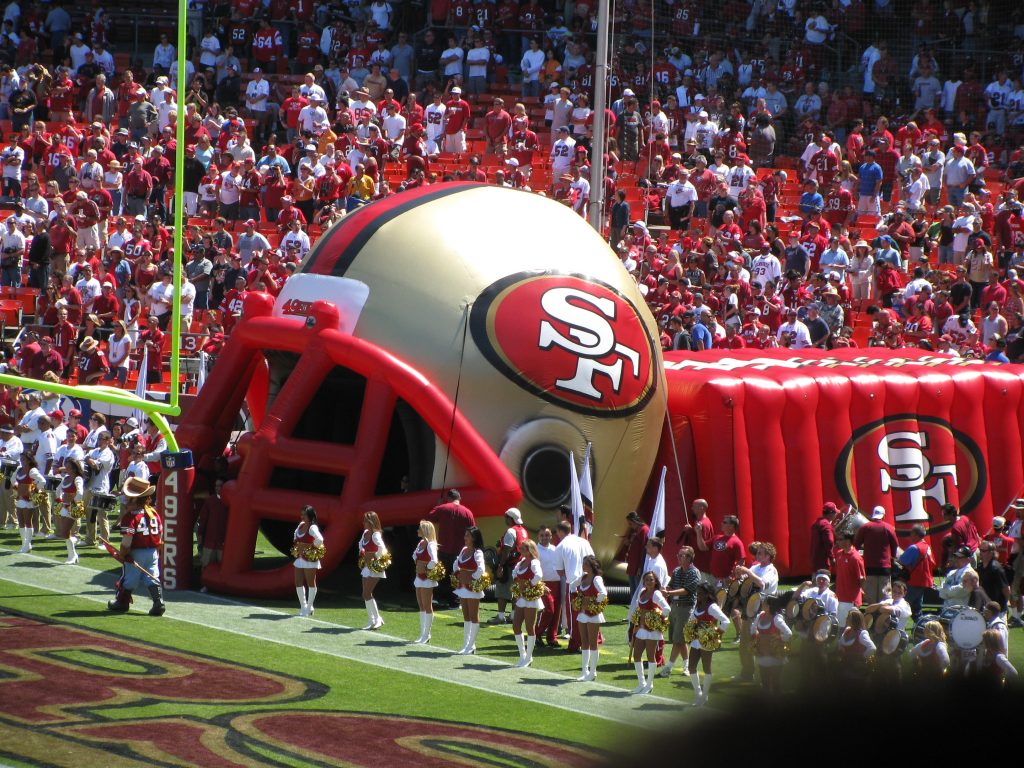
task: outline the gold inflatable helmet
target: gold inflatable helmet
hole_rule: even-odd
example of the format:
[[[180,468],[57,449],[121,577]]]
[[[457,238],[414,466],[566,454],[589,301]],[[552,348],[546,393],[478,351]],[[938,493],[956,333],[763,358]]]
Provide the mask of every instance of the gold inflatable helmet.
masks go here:
[[[291,438],[357,445],[351,426],[367,418],[365,410],[383,406],[394,411],[385,455],[362,499],[349,500],[345,514],[377,508],[385,525],[415,524],[446,489],[485,485],[486,453],[518,483],[522,498],[495,493],[467,498],[489,545],[505,530],[502,514],[511,501],[521,510],[528,530],[558,522],[558,506],[569,503],[569,452],[580,470],[587,442],[591,442],[595,519],[592,544],[605,563],[614,557],[625,515],[634,509],[648,483],[665,417],[664,376],[657,328],[634,281],[601,237],[568,207],[532,193],[479,184],[443,184],[399,194],[352,212],[322,237],[261,322],[287,321],[297,328],[332,323],[383,360],[382,369],[362,376],[392,382],[409,376],[438,392],[440,399],[416,403],[411,389],[395,398],[372,398],[353,387],[342,371],[325,378],[309,403],[281,403],[279,397],[317,344],[301,342],[299,354],[267,350],[266,416],[256,407],[258,443],[273,442],[276,424],[289,425]],[[304,484],[270,468],[246,477],[246,493],[225,493],[230,507],[229,542],[240,518],[256,514],[261,482],[273,493]],[[439,436],[459,417],[484,447],[468,456],[458,430]],[[226,578],[213,568],[213,586],[231,590],[240,578]],[[243,452],[242,480],[254,454],[252,446]],[[312,413],[312,417],[289,416],[285,406]],[[351,491],[320,478],[331,493]],[[336,317],[323,311],[323,300],[337,307]],[[248,375],[241,364],[231,377]],[[339,521],[321,522],[328,530]]]

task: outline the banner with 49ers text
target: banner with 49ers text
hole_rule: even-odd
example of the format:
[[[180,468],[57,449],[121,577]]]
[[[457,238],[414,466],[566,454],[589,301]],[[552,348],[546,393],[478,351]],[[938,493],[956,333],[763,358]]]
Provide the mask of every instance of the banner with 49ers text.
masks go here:
[[[777,565],[783,573],[804,574],[810,570],[810,528],[827,501],[868,514],[879,504],[902,538],[916,524],[923,524],[938,540],[946,529],[940,507],[950,502],[972,518],[982,535],[991,529],[992,516],[1007,514],[1009,504],[1024,491],[1021,451],[1024,387],[1020,366],[998,366],[908,350],[802,351],[790,358],[745,349],[702,356],[667,354],[666,373],[669,406],[687,499],[706,497],[716,529],[724,514],[737,514],[743,541],[771,541],[778,549]],[[668,520],[668,535],[672,541],[686,521],[683,511]],[[679,482],[668,485],[679,497]]]

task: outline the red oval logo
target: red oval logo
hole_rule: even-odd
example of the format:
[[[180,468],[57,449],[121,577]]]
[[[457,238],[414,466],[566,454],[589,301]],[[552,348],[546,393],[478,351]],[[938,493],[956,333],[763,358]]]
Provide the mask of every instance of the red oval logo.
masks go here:
[[[855,431],[840,453],[835,468],[835,484],[845,501],[864,512],[879,504],[887,509],[899,535],[908,535],[912,526],[919,523],[932,533],[940,532],[950,526],[942,520],[941,505],[948,503],[956,504],[962,513],[968,514],[977,506],[987,490],[987,475],[982,451],[971,437],[952,427],[945,419],[915,414],[897,414],[868,423]]]
[[[517,273],[492,284],[479,295],[469,318],[474,341],[490,362],[515,383],[543,399],[581,413],[607,417],[624,416],[644,407],[656,390],[655,366],[657,358],[653,340],[636,306],[612,287],[581,276],[546,273]]]

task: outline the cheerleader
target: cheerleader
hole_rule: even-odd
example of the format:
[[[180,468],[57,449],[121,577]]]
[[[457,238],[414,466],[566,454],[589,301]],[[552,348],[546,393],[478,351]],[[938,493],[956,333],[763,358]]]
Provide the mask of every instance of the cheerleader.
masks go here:
[[[770,694],[781,693],[782,670],[785,663],[784,645],[791,640],[793,633],[785,621],[784,615],[791,593],[781,596],[769,596],[764,602],[764,608],[750,625],[751,646],[755,661],[759,669],[763,689]]]
[[[438,566],[438,553],[436,533],[433,523],[421,519],[418,530],[419,540],[412,556],[415,568],[414,584],[419,611],[421,634],[412,644],[425,644],[430,641],[432,624],[434,616],[432,605],[434,587],[438,587],[438,582],[430,578],[428,573]]]
[[[580,635],[582,660],[582,674],[576,681],[587,682],[596,680],[599,656],[598,645],[598,636],[601,624],[606,621],[600,607],[608,602],[608,593],[603,581],[601,563],[594,555],[585,556],[582,565],[582,576],[575,593],[579,597],[580,607],[577,613],[577,621]]]
[[[473,526],[466,529],[464,540],[465,545],[453,564],[453,576],[459,585],[454,594],[459,597],[464,619],[464,640],[462,648],[458,651],[458,655],[468,655],[476,652],[475,641],[479,628],[479,604],[484,595],[483,588],[476,592],[473,588],[473,582],[483,578],[486,573],[483,552],[483,537],[478,527]]]
[[[1018,676],[1017,670],[1007,658],[1006,651],[1002,636],[998,629],[986,629],[982,636],[983,657],[978,667],[978,673],[981,677],[1001,686],[1008,681],[1015,681]]]
[[[34,456],[28,452],[23,452],[20,457],[21,462],[12,479],[15,486],[15,505],[17,518],[22,540],[22,546],[19,553],[27,553],[32,550],[33,520],[36,508],[36,504],[32,497],[34,493],[45,493],[46,485],[45,477],[39,472]]]
[[[910,650],[910,657],[916,661],[918,676],[926,680],[933,681],[940,679],[947,673],[950,665],[950,660],[945,632],[941,623],[937,621],[928,621],[923,628],[924,639]]]
[[[361,565],[362,587],[362,596],[368,615],[368,622],[363,630],[375,630],[384,626],[384,622],[380,615],[373,593],[377,583],[386,576],[385,570],[390,561],[390,557],[383,540],[381,523],[376,512],[370,511],[364,514],[364,529],[359,543],[359,561]],[[375,569],[375,564],[381,569]]]
[[[637,694],[646,694],[652,692],[654,679],[657,668],[656,655],[659,642],[663,641],[663,632],[659,629],[647,629],[648,620],[666,618],[670,612],[670,606],[660,590],[657,575],[651,570],[643,575],[641,589],[637,591],[630,605],[629,616],[634,628],[632,650],[634,665],[639,683],[632,693]],[[642,658],[645,651],[647,656],[647,679],[645,676]]]
[[[324,540],[317,524],[317,516],[313,507],[308,505],[302,508],[300,521],[293,535],[293,550],[297,555],[294,563],[295,573],[295,587],[300,606],[299,616],[312,616],[314,612],[314,602],[317,594],[316,575],[321,566],[319,558],[308,560],[305,556],[310,548],[323,546]]]
[[[58,519],[58,538],[66,539],[67,557],[65,564],[77,564],[79,560],[75,546],[75,538],[71,535],[78,518],[84,516],[83,498],[84,494],[84,473],[81,463],[76,459],[70,456],[64,460],[65,471],[58,492],[61,504]]]
[[[521,556],[512,571],[512,583],[513,595],[516,599],[513,612],[513,631],[520,658],[515,667],[520,668],[528,667],[532,662],[536,639],[536,623],[537,611],[543,608],[543,602],[540,596],[532,598],[525,593],[531,588],[545,590],[542,571],[536,543],[530,539],[524,539],[519,545],[518,550]]]
[[[701,624],[716,626],[720,638],[731,625],[730,620],[714,600],[714,590],[709,584],[702,582],[697,589],[695,606],[688,625],[691,629],[690,651],[688,659],[688,668],[695,695],[694,705],[699,707],[707,703],[712,682],[712,666],[713,654],[718,647],[703,647],[700,640]],[[702,666],[704,674],[702,686],[698,671],[698,663]]]
[[[839,637],[837,647],[840,664],[841,675],[847,682],[857,685],[863,684],[865,680],[864,669],[867,663],[875,654],[877,649],[875,644],[865,627],[864,614],[859,610],[851,610],[847,616],[846,624]]]

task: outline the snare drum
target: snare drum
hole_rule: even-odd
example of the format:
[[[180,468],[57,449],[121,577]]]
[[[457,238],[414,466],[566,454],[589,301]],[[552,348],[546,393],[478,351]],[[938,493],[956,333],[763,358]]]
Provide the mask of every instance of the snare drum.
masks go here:
[[[755,619],[760,612],[763,602],[766,596],[763,593],[755,592],[748,597],[745,602],[744,615],[749,619]]]
[[[740,584],[739,593],[740,597],[744,602],[747,600],[757,591],[757,587],[753,579],[748,577],[743,580]]]
[[[931,613],[923,613],[914,621],[912,637],[915,644],[925,640],[924,631],[924,625],[932,621],[938,621],[941,623],[939,614]]]
[[[906,649],[909,643],[909,638],[906,632],[901,629],[895,628],[890,628],[883,636],[878,644],[879,650],[884,654],[890,656],[902,654]]]
[[[55,493],[59,490],[62,480],[63,479],[59,476],[46,475],[46,483],[45,490],[50,493]]]
[[[118,496],[112,494],[96,493],[94,492],[91,497],[90,509],[99,512],[108,512],[115,509],[118,503]]]
[[[825,605],[823,600],[808,597],[804,599],[800,609],[800,615],[803,620],[808,622],[812,622],[819,616],[825,613]]]
[[[799,596],[794,593],[791,597],[785,609],[785,613],[787,621],[792,627],[800,618],[802,613],[803,601]]]
[[[810,637],[819,643],[826,643],[832,641],[838,636],[839,630],[839,623],[836,616],[822,613],[815,618],[811,624]]]
[[[0,476],[6,479],[11,479],[17,470],[19,465],[19,461],[8,458],[0,458]]]
[[[864,628],[870,632],[877,616],[877,608],[874,606],[870,606],[865,610],[864,617]]]
[[[954,645],[962,650],[972,650],[981,646],[983,634],[986,628],[986,624],[983,615],[974,608],[965,607],[958,609],[950,624],[949,635]]]
[[[724,610],[726,603],[728,599],[728,590],[724,588],[721,588],[716,591],[715,595],[715,599],[717,604],[720,608]]]

